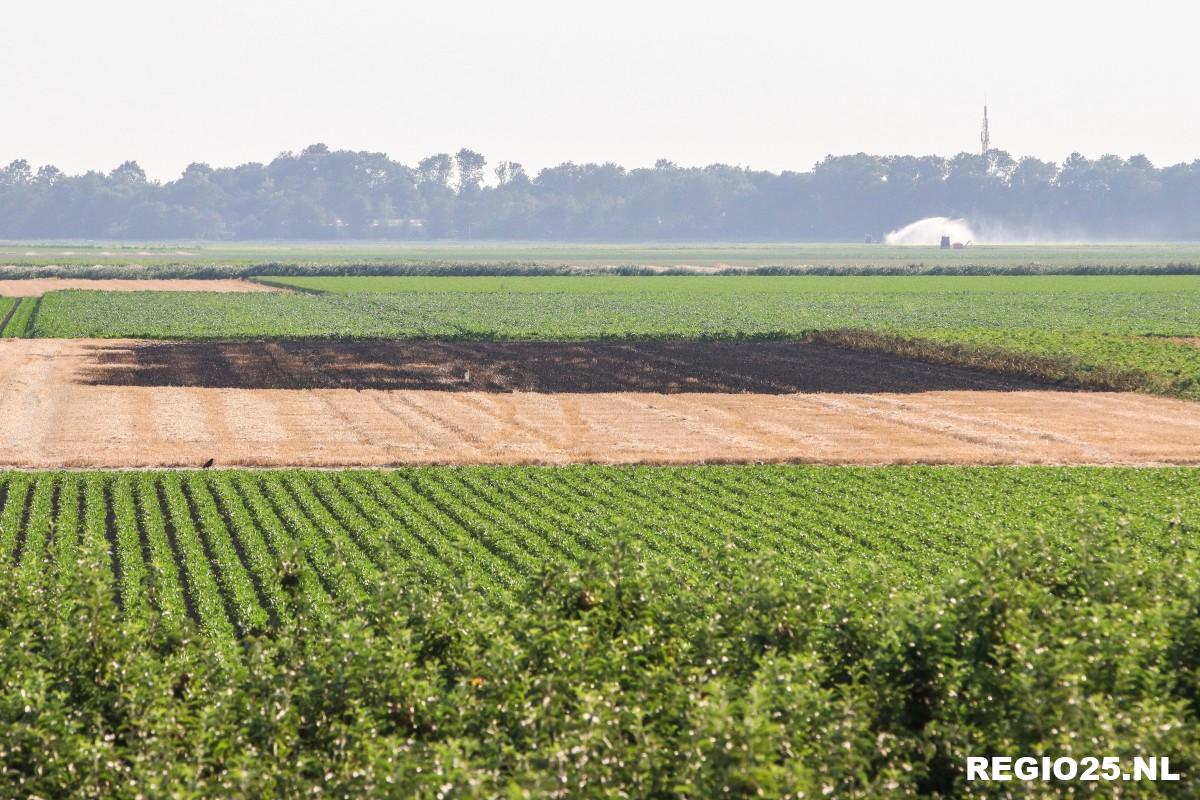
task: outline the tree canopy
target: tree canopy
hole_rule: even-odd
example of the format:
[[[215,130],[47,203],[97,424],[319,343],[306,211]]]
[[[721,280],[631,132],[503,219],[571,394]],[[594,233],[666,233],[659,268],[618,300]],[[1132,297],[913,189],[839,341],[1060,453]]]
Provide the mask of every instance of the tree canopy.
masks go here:
[[[194,162],[175,181],[150,181],[138,163],[129,160],[111,171],[68,175],[50,164],[36,169],[19,159],[0,170],[0,238],[167,239],[410,239],[447,238],[624,241],[667,240],[790,240],[863,241],[927,216],[964,217],[983,228],[1025,238],[1200,240],[1200,160],[1157,169],[1145,156],[1088,158],[1072,153],[1061,165],[1032,158],[1015,159],[1004,151],[952,156],[829,156],[808,171],[774,173],[721,164],[685,168],[663,158],[651,168],[628,169],[613,163],[559,164],[530,177],[518,162],[500,161],[488,181],[484,155],[468,149],[431,155],[410,168],[380,153],[334,150],[317,143],[298,153],[283,153],[270,162],[219,168]]]

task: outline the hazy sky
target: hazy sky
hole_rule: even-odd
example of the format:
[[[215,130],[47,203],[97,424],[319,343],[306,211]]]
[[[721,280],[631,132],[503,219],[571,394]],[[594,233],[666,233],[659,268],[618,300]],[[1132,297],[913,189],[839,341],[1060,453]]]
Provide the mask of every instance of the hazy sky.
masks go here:
[[[757,168],[806,170],[828,153],[951,153],[978,148],[980,108],[985,96],[991,108],[993,146],[1061,162],[1074,149],[1089,155],[1146,153],[1157,165],[1200,158],[1200,109],[1194,41],[1200,16],[1196,3],[1010,2],[653,2],[471,2],[195,0],[10,0],[4,3],[0,71],[0,164],[19,157],[77,172],[135,159],[155,178],[174,178],[191,160],[223,165],[260,160],[319,141],[335,148],[379,150],[409,164],[428,154],[470,147],[496,161],[519,160],[531,170],[566,160],[648,165],[661,156],[689,166],[723,161]]]

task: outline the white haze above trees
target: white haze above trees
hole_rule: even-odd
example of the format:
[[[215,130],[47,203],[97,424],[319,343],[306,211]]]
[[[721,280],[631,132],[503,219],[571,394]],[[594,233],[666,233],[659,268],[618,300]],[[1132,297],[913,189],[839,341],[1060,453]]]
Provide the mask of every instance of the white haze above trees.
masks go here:
[[[1200,240],[1200,162],[1157,168],[1144,157],[1088,159],[1075,153],[1059,165],[1030,158],[1015,160],[1003,151],[942,157],[852,155],[826,158],[809,171],[775,173],[719,164],[690,169],[662,159],[653,168],[627,169],[616,164],[564,163],[531,175],[518,163],[503,161],[491,166],[481,153],[468,149],[432,155],[408,166],[379,153],[335,150],[319,144],[263,162],[218,169],[195,162],[175,181],[152,182],[134,161],[108,171],[69,175],[51,165],[36,167],[19,159],[0,170],[0,238],[183,239],[402,239],[721,240],[862,241],[867,235],[877,240],[925,216],[964,220],[986,240]],[[975,237],[968,231],[938,230],[964,242]],[[933,235],[929,222],[901,236]]]

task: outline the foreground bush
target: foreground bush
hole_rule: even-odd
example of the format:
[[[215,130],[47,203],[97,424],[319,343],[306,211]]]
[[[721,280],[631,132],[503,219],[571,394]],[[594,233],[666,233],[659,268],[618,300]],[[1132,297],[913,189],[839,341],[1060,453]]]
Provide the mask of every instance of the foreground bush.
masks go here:
[[[223,646],[190,630],[131,619],[115,606],[106,553],[86,552],[73,585],[37,591],[21,580],[0,584],[0,794],[17,797],[387,796],[628,797],[884,797],[1025,794],[1111,792],[1112,786],[1036,784],[968,785],[963,779],[966,755],[1166,755],[1185,779],[1178,783],[1120,785],[1125,796],[1195,796],[1200,786],[1200,578],[1186,525],[1170,520],[1153,539],[1133,535],[1121,521],[1097,517],[1066,532],[999,537],[969,567],[918,590],[897,590],[879,581],[870,562],[848,569],[837,582],[781,578],[770,562],[713,585],[682,587],[647,554],[618,548],[604,559],[570,573],[547,573],[502,606],[466,584],[447,592],[394,575],[353,614],[298,614],[268,635]],[[280,584],[304,602],[285,573]]]

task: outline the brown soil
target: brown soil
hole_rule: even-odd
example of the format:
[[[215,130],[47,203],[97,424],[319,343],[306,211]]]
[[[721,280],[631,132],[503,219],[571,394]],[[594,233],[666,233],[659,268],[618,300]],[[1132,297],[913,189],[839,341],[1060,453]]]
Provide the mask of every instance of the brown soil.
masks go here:
[[[782,461],[822,463],[1097,464],[1200,464],[1200,419],[1194,404],[1160,397],[1112,393],[943,389],[897,393],[824,392],[735,394],[711,391],[669,394],[640,391],[509,392],[354,389],[213,388],[204,386],[112,385],[91,383],[101,356],[115,347],[136,350],[141,344],[57,340],[0,341],[0,421],[0,464],[25,468],[195,466],[212,457],[218,466],[331,466],[448,463],[668,463]]]
[[[788,394],[793,393],[893,392],[903,393],[953,389],[1003,391],[1044,388],[1044,383],[981,371],[934,364],[816,342],[462,342],[410,340],[373,342],[286,342],[213,343],[116,341],[87,344],[88,359],[81,366],[80,378],[93,385],[160,386],[261,389],[327,388],[431,390],[461,392],[510,392],[597,393],[607,392]]]
[[[1168,337],[1170,341],[1190,345],[1197,347],[1200,347],[1200,337]]]
[[[20,297],[41,296],[47,292],[69,289],[112,291],[191,291],[214,292],[249,292],[278,291],[272,287],[239,279],[214,279],[210,280],[190,279],[87,279],[62,278],[41,278],[37,279],[0,279],[0,297]]]

